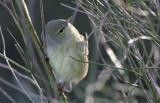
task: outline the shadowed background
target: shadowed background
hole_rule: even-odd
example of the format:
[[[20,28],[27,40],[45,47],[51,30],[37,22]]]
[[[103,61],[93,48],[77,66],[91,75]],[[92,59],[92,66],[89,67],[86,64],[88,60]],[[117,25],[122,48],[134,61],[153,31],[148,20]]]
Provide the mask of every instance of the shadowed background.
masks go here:
[[[73,91],[70,93],[65,93],[68,98],[69,103],[142,103],[159,101],[160,96],[156,90],[158,87],[160,78],[158,69],[149,70],[152,75],[153,79],[147,79],[150,77],[146,73],[146,67],[158,67],[160,58],[159,53],[159,33],[159,2],[146,1],[126,0],[93,0],[88,2],[84,0],[84,4],[78,9],[83,11],[85,13],[74,12],[74,11],[68,8],[64,7],[61,3],[68,5],[74,8],[76,7],[75,3],[70,0],[43,0],[44,16],[45,25],[49,20],[60,19],[67,19],[72,16],[73,16],[73,24],[79,31],[81,35],[89,34],[94,31],[89,38],[89,61],[96,63],[90,64],[88,74],[81,82],[73,86]],[[30,103],[30,101],[21,89],[6,64],[6,61],[0,57],[0,100],[4,103],[10,103],[11,101],[14,103]],[[25,67],[27,67],[14,45],[15,42],[6,29],[8,28],[21,45],[24,50],[26,50],[24,42],[20,33],[9,12],[0,4],[0,25],[2,29],[5,40],[6,49],[5,49],[7,57]],[[40,4],[39,0],[25,0],[35,29],[40,39],[42,30]],[[39,89],[24,76],[31,77],[31,75],[14,65],[10,65],[16,70],[23,75],[17,74],[17,76],[23,86],[30,94],[33,98],[35,102],[39,103],[41,98],[39,94]],[[29,39],[30,48],[34,51],[30,56],[32,57],[31,64],[35,65],[34,69],[36,73],[46,80],[45,72],[41,63],[40,62],[44,57],[38,57],[35,47],[31,46],[34,43]],[[41,81],[40,83],[47,93],[49,99],[50,95],[52,100],[55,100],[56,96],[51,90],[50,85]],[[0,36],[0,53],[3,53],[3,44]],[[138,52],[142,57],[142,61],[135,51],[140,51]],[[88,10],[90,14],[87,18],[87,10]],[[156,86],[151,82],[155,80]],[[28,33],[23,26],[23,28],[26,34]],[[134,43],[135,47],[130,44]],[[11,8],[10,4],[7,5]],[[104,38],[107,41],[103,41]],[[10,96],[13,99],[9,99]],[[76,15],[72,15],[76,13]],[[57,103],[59,102],[53,101]]]

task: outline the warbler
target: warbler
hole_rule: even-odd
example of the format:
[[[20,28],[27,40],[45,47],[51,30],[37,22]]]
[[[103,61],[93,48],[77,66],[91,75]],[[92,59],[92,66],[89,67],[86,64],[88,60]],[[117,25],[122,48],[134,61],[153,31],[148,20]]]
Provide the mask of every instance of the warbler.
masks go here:
[[[72,83],[77,83],[81,80],[87,75],[88,69],[88,49],[87,42],[85,39],[74,26],[70,23],[71,17],[70,18],[66,20],[60,19],[50,21],[45,25],[46,45],[46,52],[49,59],[49,62],[52,68],[52,72],[53,72],[55,76],[57,81],[63,85],[64,85],[64,90],[67,92],[71,92],[72,88]],[[79,60],[81,61],[76,61]]]

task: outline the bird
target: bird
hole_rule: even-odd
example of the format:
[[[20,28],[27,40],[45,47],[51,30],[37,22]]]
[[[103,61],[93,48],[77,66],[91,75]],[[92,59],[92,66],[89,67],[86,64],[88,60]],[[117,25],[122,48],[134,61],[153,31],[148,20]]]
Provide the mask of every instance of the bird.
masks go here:
[[[53,74],[54,74],[56,79],[60,85],[64,87],[64,91],[69,92],[73,91],[72,90],[72,83],[76,84],[82,80],[84,78],[85,78],[88,72],[89,65],[88,62],[88,57],[89,53],[88,46],[88,42],[70,22],[70,21],[72,17],[71,17],[66,20],[62,19],[58,19],[49,21],[45,26],[45,30],[46,52],[49,59],[49,62],[51,66]],[[76,61],[79,60],[81,61]]]

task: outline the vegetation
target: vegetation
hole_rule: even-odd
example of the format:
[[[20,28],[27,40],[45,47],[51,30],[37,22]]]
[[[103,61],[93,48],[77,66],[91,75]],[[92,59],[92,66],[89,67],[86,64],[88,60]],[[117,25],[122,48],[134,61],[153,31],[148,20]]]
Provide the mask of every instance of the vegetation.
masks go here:
[[[63,93],[61,89],[59,89],[55,79],[54,74],[50,72],[52,68],[50,67],[45,50],[45,44],[36,30],[29,14],[28,9],[24,0],[5,0],[0,2],[1,6],[5,7],[10,14],[21,35],[23,42],[19,42],[15,36],[8,28],[0,28],[1,39],[1,43],[3,47],[3,50],[0,54],[1,59],[3,58],[4,63],[0,61],[0,71],[3,69],[11,71],[16,83],[12,84],[5,80],[5,76],[0,78],[0,82],[8,87],[0,86],[0,92],[6,97],[8,101],[15,103],[22,101],[28,103],[30,102],[35,103],[41,103],[39,102],[50,103],[68,102],[75,103],[122,103],[120,102],[129,103],[141,103],[142,101],[145,103],[159,103],[160,93],[159,83],[160,77],[159,73],[160,57],[160,9],[158,0],[153,1],[147,0],[75,0],[73,3],[76,7],[71,6],[61,2],[61,6],[73,11],[73,21],[77,17],[77,13],[88,17],[89,24],[86,26],[90,28],[90,32],[86,34],[86,38],[89,42],[89,60],[90,68],[87,77],[79,83],[75,85],[71,93]],[[4,37],[3,29],[7,30],[9,35],[15,42],[15,46],[23,61],[23,65],[11,59],[7,55],[7,50],[5,47],[9,41]],[[44,34],[45,16],[43,13],[43,5],[42,0],[40,0],[41,21],[42,29],[42,35]],[[6,88],[11,88],[18,95],[23,94],[23,98],[18,98],[6,90]],[[73,59],[78,62],[85,62],[74,58]]]

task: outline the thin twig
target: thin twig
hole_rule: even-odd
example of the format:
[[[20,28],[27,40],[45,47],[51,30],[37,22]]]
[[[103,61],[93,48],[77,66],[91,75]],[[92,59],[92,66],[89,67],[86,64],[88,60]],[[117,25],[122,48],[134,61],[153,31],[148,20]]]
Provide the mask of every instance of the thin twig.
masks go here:
[[[13,70],[13,69],[10,64],[7,58],[5,48],[5,42],[1,28],[0,26],[0,31],[2,39],[3,45],[3,51],[5,58],[6,61],[8,65],[11,70],[11,71],[19,85],[23,91],[24,91],[26,95],[32,103],[34,103],[34,101],[32,99],[23,87],[17,77]]]
[[[45,57],[47,55],[46,50],[46,37],[44,23],[44,15],[43,6],[43,2],[44,1],[40,0],[40,4],[41,18],[42,28],[42,32],[41,37],[43,38],[41,38],[43,41],[44,53]]]
[[[1,85],[2,83],[11,88],[14,89],[19,92],[25,95],[26,95],[18,86],[13,84],[14,83],[9,82],[4,79],[0,77],[0,79]],[[45,98],[42,98],[38,95],[31,93],[28,94],[33,98],[36,98],[41,99],[39,98],[43,99]],[[49,99],[48,97],[47,99]]]
[[[34,81],[29,77],[21,73],[15,69],[13,67],[13,71],[16,72],[14,73],[21,77],[28,80],[35,85],[35,81]],[[8,69],[6,70],[10,70],[9,66],[4,64],[0,63],[0,67],[3,68]]]
[[[7,92],[0,87],[0,92],[6,96],[4,97],[6,97],[13,103],[17,103]]]

